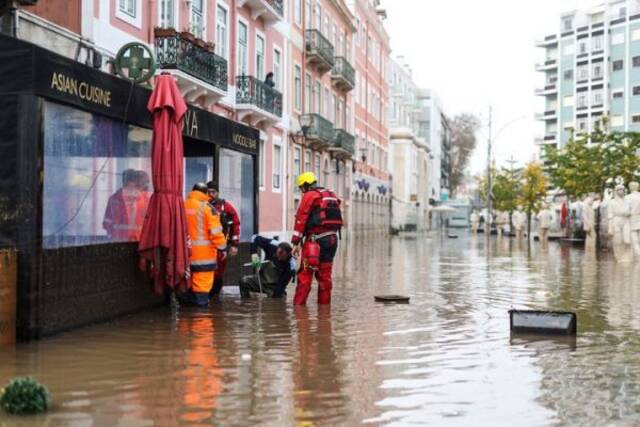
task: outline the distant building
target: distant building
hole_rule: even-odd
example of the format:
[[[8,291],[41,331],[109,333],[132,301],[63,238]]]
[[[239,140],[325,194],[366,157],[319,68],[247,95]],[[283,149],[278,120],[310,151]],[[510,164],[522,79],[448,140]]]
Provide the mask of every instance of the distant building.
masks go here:
[[[430,116],[428,107],[422,106],[424,91],[420,91],[412,77],[411,69],[404,62],[402,58],[390,62],[389,82],[391,93],[391,100],[388,114],[389,118],[391,146],[389,168],[393,177],[392,221],[390,226],[397,231],[421,231],[429,228],[429,217],[430,179],[432,163],[430,157],[430,149],[427,142]]]
[[[569,12],[561,15],[558,32],[538,41],[536,45],[545,50],[545,61],[536,65],[536,70],[545,74],[544,86],[536,89],[536,94],[544,98],[544,111],[537,114],[536,118],[544,123],[544,134],[536,139],[541,151],[544,145],[564,146],[571,139],[573,131],[577,135],[590,132],[600,126],[604,117],[608,117],[608,127],[614,131],[640,131],[640,3],[636,0],[612,0],[596,7]]]

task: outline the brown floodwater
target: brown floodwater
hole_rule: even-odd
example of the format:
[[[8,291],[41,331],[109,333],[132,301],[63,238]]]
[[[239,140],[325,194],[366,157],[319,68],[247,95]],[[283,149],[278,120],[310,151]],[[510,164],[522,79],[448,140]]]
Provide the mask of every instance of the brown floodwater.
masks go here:
[[[318,310],[314,298],[307,308],[293,308],[290,287],[288,301],[254,299],[246,302],[232,295],[205,312],[161,308],[0,351],[0,382],[17,375],[33,375],[50,387],[55,404],[48,415],[29,418],[0,416],[0,426],[114,426],[375,425],[506,425],[640,425],[640,265],[616,265],[611,259],[588,260],[582,250],[551,243],[544,251],[535,243],[530,253],[507,239],[491,242],[488,248],[483,237],[471,238],[462,233],[460,239],[442,239],[436,235],[398,238],[361,237],[343,243],[335,273],[334,304]],[[510,337],[507,310],[513,308],[572,310],[578,312],[578,335],[575,340]],[[373,302],[373,295],[391,293],[411,295],[410,305],[384,305]]]

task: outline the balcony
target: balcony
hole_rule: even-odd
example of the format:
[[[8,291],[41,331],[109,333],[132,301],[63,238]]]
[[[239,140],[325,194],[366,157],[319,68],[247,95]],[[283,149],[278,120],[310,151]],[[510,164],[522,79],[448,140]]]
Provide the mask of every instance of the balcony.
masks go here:
[[[305,37],[305,49],[307,57],[307,61],[308,65],[316,67],[318,71],[322,74],[332,69],[335,61],[334,56],[334,46],[324,37],[320,31],[316,30],[306,30]]]
[[[284,16],[284,4],[283,0],[237,0],[237,7],[241,8],[246,5],[251,9],[251,16],[254,20],[261,18],[268,24],[276,23],[283,20]]]
[[[333,125],[331,122],[320,115],[315,113],[305,114],[300,117],[300,122],[306,141],[311,148],[318,149],[324,149],[329,147],[334,140],[334,130]]]
[[[346,58],[342,57],[334,57],[335,63],[332,70],[331,79],[334,85],[340,90],[348,92],[354,89],[355,85],[355,70]]]
[[[355,137],[349,133],[345,130],[341,129],[335,129],[333,142],[329,150],[333,153],[335,157],[342,159],[348,159],[352,158],[355,154]]]
[[[558,39],[557,35],[550,35],[541,40],[536,41],[536,47],[541,47],[541,48],[553,46],[558,44]]]
[[[545,96],[552,95],[557,93],[557,86],[554,82],[554,84],[549,84],[544,87],[545,88],[537,89],[535,90],[535,94],[539,96]]]
[[[535,119],[539,121],[556,120],[557,120],[557,114],[556,110],[548,110],[543,113],[538,113],[535,115]]]
[[[159,71],[169,72],[176,78],[179,89],[187,102],[194,103],[200,99],[203,106],[208,107],[227,94],[227,60],[213,53],[211,46],[206,45],[202,40],[196,39],[190,34],[181,33],[168,29],[155,29],[155,52]]]
[[[535,143],[538,145],[543,145],[556,144],[556,136],[554,135],[547,135],[544,137],[539,137],[535,138]]]
[[[558,61],[555,59],[547,59],[544,63],[540,63],[536,64],[536,71],[541,71],[539,72],[545,71],[549,71],[554,70],[558,68]]]
[[[236,106],[239,119],[248,121],[252,126],[256,126],[262,122],[266,122],[272,124],[278,122],[282,116],[282,94],[262,81],[252,76],[237,76],[236,81]]]

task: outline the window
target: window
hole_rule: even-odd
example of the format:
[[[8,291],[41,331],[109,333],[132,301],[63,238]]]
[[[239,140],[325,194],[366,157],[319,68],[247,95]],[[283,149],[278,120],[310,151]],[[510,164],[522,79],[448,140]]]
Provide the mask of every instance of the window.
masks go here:
[[[265,160],[266,160],[265,153],[265,141],[261,139],[260,141],[259,154],[259,160],[258,158],[259,163],[258,167],[259,169],[258,173],[259,177],[259,186],[262,190],[265,185],[264,180],[265,182],[265,165],[266,167]]]
[[[587,52],[587,41],[585,40],[581,40],[583,41],[579,41],[578,48],[578,53],[579,55],[586,54]]]
[[[585,132],[587,131],[588,123],[588,119],[586,118],[578,118],[577,121],[577,130],[580,132]]]
[[[632,41],[636,41],[640,40],[640,29],[635,29],[637,30],[633,30],[631,34],[631,39]]]
[[[306,152],[305,150],[304,165],[304,172],[312,171],[311,170],[312,152],[308,150]]]
[[[316,83],[314,89],[315,108],[315,112],[322,115],[322,110],[321,112],[322,104],[322,100],[321,85],[319,81],[316,81]]]
[[[265,50],[265,41],[263,37],[257,34],[256,39],[256,60],[255,64],[256,72],[256,78],[260,79],[264,78]]]
[[[335,127],[341,129],[343,129],[342,122],[342,101],[338,99],[338,102],[336,106],[336,114]]]
[[[573,28],[573,17],[567,17],[563,18],[563,31],[571,31]]]
[[[296,110],[300,111],[302,107],[302,84],[301,80],[302,74],[301,68],[299,65],[295,65],[294,84],[294,95],[295,99],[294,102]]]
[[[585,81],[589,79],[588,65],[579,65],[578,68],[578,81]]]
[[[612,66],[613,71],[619,71],[623,69],[623,60],[614,60]]]
[[[321,176],[320,172],[321,166],[321,158],[320,154],[315,154],[314,172],[317,178]]]
[[[297,177],[302,173],[301,168],[301,149],[297,147],[294,147],[293,154],[293,177]],[[298,187],[294,185],[294,191],[295,193],[299,193],[300,191]]]
[[[640,86],[634,86],[632,90],[633,90],[633,96],[640,96]]]
[[[632,58],[633,63],[633,67],[640,67],[640,56],[636,56]]]
[[[304,13],[306,18],[305,23],[306,30],[307,29],[311,29],[313,20],[312,21],[313,12],[311,0],[305,0],[305,9]]]
[[[573,78],[573,70],[566,70],[564,73],[564,79],[567,80],[572,80]]]
[[[43,125],[43,204],[42,221],[43,247],[48,249],[115,242],[138,241],[151,192],[151,130],[123,124],[121,120],[114,120],[50,102],[44,102]]]
[[[596,52],[604,50],[603,49],[603,36],[597,36],[592,39],[592,51]]]
[[[302,25],[302,8],[301,1],[303,0],[294,0],[294,15],[295,23],[300,26]]]
[[[312,98],[311,93],[312,95],[311,82],[311,76],[308,72],[305,75],[305,91],[304,95],[305,105],[305,112],[307,113],[311,113],[312,108]]]
[[[273,55],[273,66],[272,70],[274,75],[274,80],[276,90],[282,90],[282,86],[281,57],[281,53],[278,49],[274,49]]]
[[[612,99],[618,99],[623,98],[624,94],[623,90],[617,90],[612,92]]]
[[[281,190],[281,166],[282,160],[281,158],[282,148],[279,144],[273,143],[272,176],[272,186],[274,191]]]
[[[636,115],[632,115],[632,123],[636,124],[640,123],[640,114],[634,114]]]
[[[585,92],[581,93],[579,93],[577,97],[577,108],[579,109],[588,107],[587,106],[587,96]]]
[[[597,64],[593,64],[593,72],[592,79],[600,79],[603,77],[603,73],[602,68],[603,70],[602,63],[595,63]]]
[[[124,13],[132,17],[136,17],[136,0],[119,0],[119,10]]]
[[[195,37],[202,38],[204,34],[204,23],[203,19],[204,11],[204,0],[192,0],[191,7],[191,31]]]
[[[228,54],[227,43],[228,42],[227,35],[228,28],[227,21],[228,13],[225,8],[218,4],[217,6],[216,25],[216,50],[218,55],[226,59]]]
[[[322,32],[322,10],[319,3],[317,5],[316,3],[315,14],[316,21],[315,24],[315,29],[321,32]]]
[[[330,96],[329,89],[325,87],[324,92],[324,99],[323,97],[324,105],[323,116],[326,118],[330,117],[330,111],[329,106]]]
[[[337,112],[338,104],[338,99],[336,95],[334,93],[333,96],[333,110],[331,113],[331,121],[335,123],[338,116]]]
[[[322,185],[326,187],[329,187],[330,183],[330,176],[331,172],[329,160],[325,158],[323,170],[323,180]]]
[[[159,5],[159,11],[160,15],[159,19],[160,27],[165,28],[175,28],[175,15],[174,17],[175,9],[175,0],[160,0]]]
[[[599,90],[594,90],[592,93],[592,105],[595,106],[599,106],[603,105],[603,90],[601,89],[597,89]]]
[[[244,22],[240,21],[238,23],[238,72],[237,70],[238,75],[245,76],[248,72],[248,26]]]
[[[563,55],[567,56],[576,54],[575,53],[575,45],[572,41],[571,43],[564,46],[563,49]]]
[[[254,177],[253,173],[254,167],[253,159],[251,155],[245,154],[227,149],[221,147],[220,152],[219,180],[220,192],[224,195],[225,199],[230,201],[236,209],[240,216],[241,223],[249,225],[254,223]],[[249,241],[253,233],[253,226],[249,226],[241,228],[240,241],[245,242]]]

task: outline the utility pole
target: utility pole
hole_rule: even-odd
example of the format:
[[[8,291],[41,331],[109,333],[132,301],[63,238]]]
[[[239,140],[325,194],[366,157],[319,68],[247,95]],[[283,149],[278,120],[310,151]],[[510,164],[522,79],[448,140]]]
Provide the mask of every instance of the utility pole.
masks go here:
[[[487,238],[490,238],[491,234],[492,214],[492,187],[491,164],[492,142],[492,106],[489,106],[488,138],[487,159],[487,217],[485,220],[485,225],[486,229],[485,233]]]

